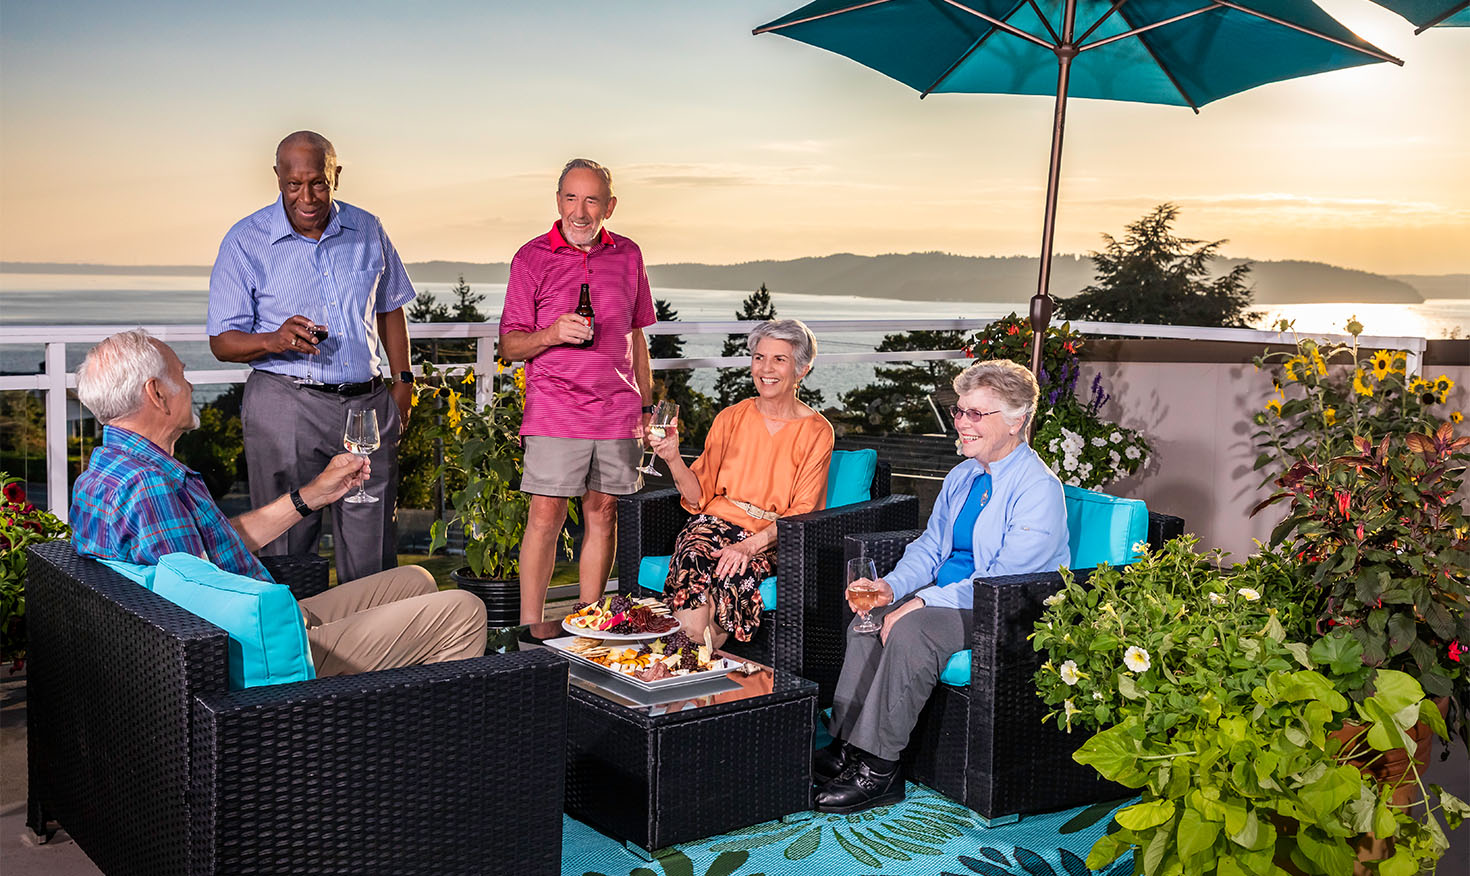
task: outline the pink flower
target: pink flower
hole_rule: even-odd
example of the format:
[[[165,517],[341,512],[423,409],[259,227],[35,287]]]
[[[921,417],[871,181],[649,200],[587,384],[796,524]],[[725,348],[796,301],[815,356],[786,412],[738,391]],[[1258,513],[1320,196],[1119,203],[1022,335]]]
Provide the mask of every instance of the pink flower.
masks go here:
[[[1461,662],[1461,656],[1467,649],[1461,646],[1457,640],[1450,642],[1448,650],[1448,655],[1450,659],[1456,662]]]
[[[15,504],[23,504],[26,499],[26,494],[24,486],[21,482],[17,481],[5,485],[3,489],[4,498],[8,501]]]

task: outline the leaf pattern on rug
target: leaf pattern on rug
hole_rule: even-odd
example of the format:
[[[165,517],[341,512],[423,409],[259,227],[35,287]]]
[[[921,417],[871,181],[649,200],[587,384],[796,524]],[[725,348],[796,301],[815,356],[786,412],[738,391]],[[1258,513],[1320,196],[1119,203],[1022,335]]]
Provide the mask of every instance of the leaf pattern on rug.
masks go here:
[[[744,851],[731,851],[720,854],[709,866],[702,876],[733,876],[749,857],[749,853]],[[660,858],[657,862],[664,872],[663,876],[694,876],[693,861],[684,851],[675,850]],[[636,867],[629,872],[629,876],[660,876],[654,871],[646,867]],[[607,874],[589,871],[583,876],[607,876]],[[749,876],[763,876],[754,873]]]

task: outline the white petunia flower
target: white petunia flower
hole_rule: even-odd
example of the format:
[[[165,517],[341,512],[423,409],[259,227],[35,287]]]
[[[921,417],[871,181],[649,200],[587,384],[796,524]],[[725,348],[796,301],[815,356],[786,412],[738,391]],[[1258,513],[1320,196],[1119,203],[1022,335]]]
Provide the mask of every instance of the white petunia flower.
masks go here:
[[[1048,449],[1050,453],[1054,454],[1058,453],[1059,439],[1053,437],[1048,444]]]
[[[1064,708],[1066,729],[1070,732],[1071,717],[1081,712],[1074,704],[1070,698],[1063,701]]]
[[[1107,443],[1105,439],[1100,436],[1094,436],[1091,440],[1091,445],[1098,447],[1104,447]]]
[[[1212,592],[1208,594],[1210,602],[1215,605],[1221,605],[1226,603],[1226,598],[1218,593]]]
[[[1065,601],[1065,592],[1059,592],[1043,599],[1043,603],[1048,607],[1058,605]]]
[[[1059,672],[1061,679],[1069,686],[1075,686],[1081,677],[1074,660],[1068,660],[1061,665]]]
[[[1121,458],[1116,451],[1110,450],[1109,452],[1110,464],[1115,469],[1119,467],[1121,463]]]
[[[1149,545],[1147,541],[1141,540],[1131,544],[1131,550],[1136,554],[1140,554],[1147,553],[1149,549]]]
[[[1090,463],[1084,463],[1079,466],[1078,471],[1079,476],[1084,479],[1090,476],[1094,466]]]
[[[1122,437],[1121,432],[1115,431],[1109,436],[1109,440],[1114,444],[1122,442]]]
[[[1062,465],[1064,470],[1071,471],[1075,470],[1077,467],[1077,458],[1072,455],[1063,456]]]
[[[1130,646],[1125,653],[1124,660],[1125,664],[1129,670],[1140,673],[1148,670],[1151,666],[1150,656],[1146,650],[1136,646]]]
[[[1125,455],[1129,460],[1137,459],[1141,456],[1141,452],[1136,445],[1131,445],[1125,449]]]
[[[1260,599],[1260,593],[1251,588],[1242,587],[1237,592],[1248,601],[1256,601]]]

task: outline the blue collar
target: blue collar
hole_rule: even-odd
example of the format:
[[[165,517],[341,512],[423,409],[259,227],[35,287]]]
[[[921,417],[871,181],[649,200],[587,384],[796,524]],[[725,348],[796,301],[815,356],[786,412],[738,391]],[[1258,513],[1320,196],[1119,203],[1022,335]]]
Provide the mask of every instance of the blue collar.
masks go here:
[[[158,469],[172,481],[181,484],[190,477],[199,477],[198,473],[185,466],[174,457],[164,451],[150,440],[125,428],[108,425],[103,430],[103,445],[153,466]]]
[[[296,236],[306,240],[310,240],[297,232],[291,225],[285,211],[283,195],[278,195],[274,207],[270,212],[269,239],[272,244],[288,237]],[[330,206],[331,218],[321,237],[323,240],[340,233],[345,229],[352,230],[356,227],[348,212],[342,209],[343,203],[334,198]]]

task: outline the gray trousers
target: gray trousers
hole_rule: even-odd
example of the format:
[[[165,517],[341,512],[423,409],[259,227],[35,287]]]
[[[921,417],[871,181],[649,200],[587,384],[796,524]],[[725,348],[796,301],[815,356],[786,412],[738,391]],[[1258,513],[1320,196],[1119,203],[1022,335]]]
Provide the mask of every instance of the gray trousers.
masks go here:
[[[898,760],[908,741],[920,714],[951,654],[970,647],[974,611],[925,606],[908,613],[895,624],[885,646],[878,633],[860,634],[848,629],[845,657],[834,695],[831,735],[883,759]],[[880,624],[887,613],[906,603],[907,599],[871,612],[875,622]]]
[[[332,457],[344,451],[343,436],[348,410],[376,409],[380,432],[380,448],[370,456],[371,475],[366,485],[367,492],[381,499],[376,503],[347,503],[340,500],[332,506],[336,563],[339,581],[353,581],[397,565],[396,502],[398,476],[397,447],[401,431],[400,414],[386,387],[353,398],[301,387],[291,378],[255,369],[246,381],[242,405],[242,424],[252,506],[258,507],[308,483],[320,473]],[[323,515],[318,509],[261,550],[260,555],[317,553]]]

